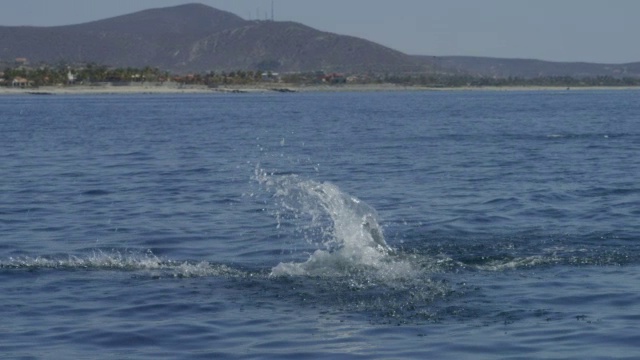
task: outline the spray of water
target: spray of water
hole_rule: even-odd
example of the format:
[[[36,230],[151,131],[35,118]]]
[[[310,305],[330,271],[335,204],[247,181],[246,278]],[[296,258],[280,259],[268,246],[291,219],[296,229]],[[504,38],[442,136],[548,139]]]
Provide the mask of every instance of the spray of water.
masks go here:
[[[344,275],[362,272],[373,272],[378,276],[390,277],[407,276],[407,272],[412,271],[410,263],[395,258],[393,249],[387,244],[375,210],[360,199],[343,192],[335,184],[305,179],[297,175],[273,175],[257,167],[254,178],[272,193],[278,208],[276,216],[281,217],[281,211],[293,214],[289,217],[309,223],[296,225],[306,229],[306,241],[314,245],[316,249],[305,262],[282,262],[272,269],[271,276],[290,275]]]

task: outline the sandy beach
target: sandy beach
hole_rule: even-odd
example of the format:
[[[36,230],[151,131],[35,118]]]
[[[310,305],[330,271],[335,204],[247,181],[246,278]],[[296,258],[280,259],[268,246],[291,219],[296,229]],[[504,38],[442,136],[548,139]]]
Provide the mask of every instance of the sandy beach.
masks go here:
[[[104,85],[92,86],[82,85],[60,86],[49,86],[25,88],[0,87],[0,95],[91,95],[112,94],[116,95],[137,94],[203,94],[226,93],[258,93],[279,92],[283,93],[296,92],[365,92],[388,91],[571,91],[576,90],[580,91],[591,90],[640,90],[640,87],[537,87],[533,86],[521,87],[455,87],[449,88],[439,87],[405,86],[393,84],[357,84],[335,85],[303,85],[279,83],[275,84],[257,84],[211,87],[196,85],[162,84],[163,85],[151,84],[130,85],[122,86]]]

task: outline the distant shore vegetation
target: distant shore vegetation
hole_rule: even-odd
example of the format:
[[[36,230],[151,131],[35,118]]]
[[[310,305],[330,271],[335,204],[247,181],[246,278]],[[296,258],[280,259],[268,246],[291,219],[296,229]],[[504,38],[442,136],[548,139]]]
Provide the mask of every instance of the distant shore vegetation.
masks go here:
[[[280,83],[301,86],[323,84],[333,85],[350,84],[389,84],[438,88],[475,87],[623,87],[640,86],[640,78],[604,76],[591,77],[543,76],[530,78],[514,77],[487,77],[464,74],[400,74],[378,73],[355,74],[327,73],[322,71],[281,74],[266,70],[211,71],[203,73],[175,74],[152,67],[135,68],[131,67],[112,67],[93,63],[78,65],[61,64],[57,65],[43,65],[35,67],[21,66],[6,66],[0,73],[0,86],[10,87],[35,88],[42,86],[63,86],[108,84],[125,86],[146,83],[175,83],[185,85],[199,85],[213,87],[236,85],[252,85],[268,83]]]

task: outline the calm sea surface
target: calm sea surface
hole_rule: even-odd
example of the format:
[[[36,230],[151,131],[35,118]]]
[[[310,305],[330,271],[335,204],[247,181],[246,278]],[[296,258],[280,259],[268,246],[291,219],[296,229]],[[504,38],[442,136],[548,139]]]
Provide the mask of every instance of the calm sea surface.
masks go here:
[[[431,92],[80,96],[0,96],[0,359],[211,359],[215,358],[508,359],[555,358],[561,359],[640,358],[640,91],[543,91],[535,92]]]

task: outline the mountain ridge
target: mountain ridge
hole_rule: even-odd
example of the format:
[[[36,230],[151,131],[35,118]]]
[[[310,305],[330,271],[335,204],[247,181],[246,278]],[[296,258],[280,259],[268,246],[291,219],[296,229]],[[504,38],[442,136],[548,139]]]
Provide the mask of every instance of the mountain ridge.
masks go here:
[[[424,70],[424,65],[416,63],[410,56],[367,40],[320,31],[299,23],[291,22],[256,21],[245,20],[231,13],[200,4],[192,3],[171,7],[151,9],[106,19],[78,24],[52,27],[0,27],[0,59],[10,61],[16,58],[26,58],[33,63],[53,63],[63,61],[74,63],[93,62],[119,67],[135,67],[150,66],[178,72],[232,70],[254,68],[261,64],[272,64],[272,70],[289,71],[312,71],[316,70],[339,71],[393,71],[407,67],[417,71]],[[355,56],[359,64],[352,61]]]
[[[297,22],[246,20],[234,14],[198,3],[191,3],[176,6],[151,9],[85,23],[48,27],[20,26],[0,26],[0,61],[10,63],[19,58],[26,58],[31,64],[80,63],[96,63],[114,67],[152,67],[179,73],[253,69],[286,72],[311,72],[315,71],[352,73],[439,74],[461,74],[486,77],[518,77],[563,76],[586,77],[602,76],[625,77],[640,77],[640,62],[625,64],[567,63],[527,59],[507,59],[483,57],[409,55],[366,39],[318,30]]]

